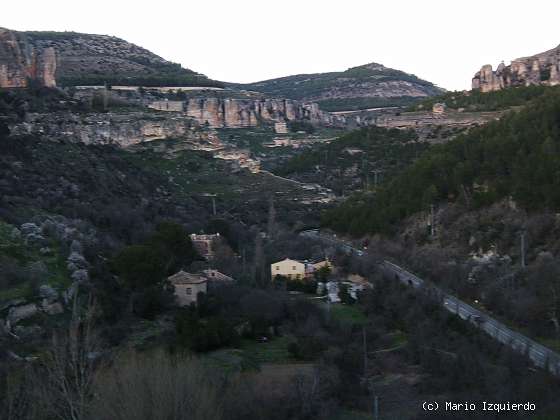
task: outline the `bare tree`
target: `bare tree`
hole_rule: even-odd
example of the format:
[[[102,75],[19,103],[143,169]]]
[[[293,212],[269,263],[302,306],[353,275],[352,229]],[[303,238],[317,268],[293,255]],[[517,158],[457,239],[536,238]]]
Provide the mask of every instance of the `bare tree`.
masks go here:
[[[163,351],[156,351],[155,353],[141,354],[134,352],[126,352],[119,355],[111,366],[100,371],[95,384],[95,399],[92,405],[91,419],[132,420],[218,420],[222,419],[221,394],[221,383],[212,372],[196,359],[179,356],[174,357]]]
[[[38,400],[46,412],[54,417],[66,420],[81,420],[86,418],[92,393],[93,383],[95,372],[95,360],[100,348],[98,338],[93,328],[94,315],[96,310],[94,300],[90,294],[87,305],[82,315],[80,311],[79,299],[77,288],[73,300],[72,316],[68,328],[54,333],[52,338],[51,345],[46,353],[44,362],[38,372],[36,389],[38,393]]]

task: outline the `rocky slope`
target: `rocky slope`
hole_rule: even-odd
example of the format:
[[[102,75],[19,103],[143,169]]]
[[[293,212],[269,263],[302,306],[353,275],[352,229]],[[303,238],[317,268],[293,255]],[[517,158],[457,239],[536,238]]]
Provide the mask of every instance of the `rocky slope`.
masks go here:
[[[213,81],[191,70],[185,69],[178,64],[170,62],[145,49],[118,38],[104,35],[97,35],[68,32],[18,32],[0,28],[0,87],[25,87],[27,83],[26,79],[36,79],[42,84],[53,87],[57,81],[61,85],[101,85],[105,83],[115,85],[177,86],[221,86],[219,82]]]
[[[504,88],[518,86],[541,85],[553,86],[560,84],[560,46],[542,53],[527,57],[518,58],[514,60],[507,66],[502,62],[494,72],[491,65],[484,65],[479,72],[477,72],[472,80],[472,89],[479,90],[485,92],[500,90]]]
[[[321,108],[329,111],[355,109],[361,109],[371,107],[409,104],[416,98],[421,98],[438,94],[443,92],[443,90],[413,75],[375,63],[352,68],[342,72],[337,72],[297,75],[242,85],[232,85],[239,88],[261,92],[270,96],[281,97],[298,100],[318,102]]]

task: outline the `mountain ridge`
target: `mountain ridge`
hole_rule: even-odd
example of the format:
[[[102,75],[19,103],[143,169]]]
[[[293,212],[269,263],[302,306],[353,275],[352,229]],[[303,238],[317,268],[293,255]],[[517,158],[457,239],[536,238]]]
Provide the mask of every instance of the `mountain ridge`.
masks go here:
[[[316,73],[305,73],[269,79],[251,83],[241,84],[230,83],[229,86],[258,92],[272,96],[285,97],[291,99],[318,102],[322,109],[329,111],[336,111],[380,106],[407,105],[420,98],[431,96],[444,92],[441,88],[410,73],[390,68],[375,62],[371,62],[363,65],[351,67],[343,71]]]
[[[104,85],[183,86],[203,86],[222,87],[222,83],[212,80],[201,74],[171,62],[144,48],[120,38],[109,35],[87,34],[74,32],[36,31],[15,31],[0,27],[0,87],[24,87],[28,85],[27,79],[33,79],[46,86]],[[47,78],[37,75],[37,59],[45,56],[45,67],[48,71]]]

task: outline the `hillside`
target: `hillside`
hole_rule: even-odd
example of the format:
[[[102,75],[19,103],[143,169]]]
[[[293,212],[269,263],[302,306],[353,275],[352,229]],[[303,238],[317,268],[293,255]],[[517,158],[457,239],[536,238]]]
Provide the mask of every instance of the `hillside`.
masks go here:
[[[304,151],[298,155],[278,165],[273,171],[277,174],[304,182],[321,184],[330,188],[337,194],[342,195],[374,185],[376,180],[387,179],[400,172],[428,147],[428,143],[419,141],[417,135],[411,130],[385,129],[372,126],[345,134],[329,142]]]
[[[18,32],[0,28],[0,64],[6,65],[9,70],[6,78],[17,76],[21,78],[36,76],[29,71],[37,66],[34,56],[43,57],[48,52],[44,61],[50,61],[47,71],[55,70],[56,83],[63,86],[86,85],[102,85],[106,83],[110,85],[177,86],[222,86],[221,84],[191,70],[183,68],[179,64],[170,62],[143,48],[116,37],[104,35],[87,34],[72,32],[54,32],[46,31]]]
[[[369,240],[368,248],[382,252],[444,288],[549,346],[560,349],[560,328],[556,318],[560,305],[558,297],[560,265],[558,261],[560,251],[558,211],[560,207],[560,118],[560,93],[550,88],[546,93],[518,111],[511,111],[498,121],[473,129],[442,145],[434,145],[409,167],[373,193],[355,195],[338,207],[323,214],[322,225],[338,232]]]
[[[431,110],[434,104],[439,103],[445,103],[448,109],[477,112],[481,112],[505,110],[513,107],[525,105],[536,98],[541,96],[553,89],[560,91],[560,87],[553,87],[534,85],[528,86],[519,86],[502,89],[497,91],[483,92],[479,90],[447,92],[443,94],[425,99],[410,107],[411,111]]]
[[[376,107],[399,106],[408,105],[421,98],[442,93],[443,89],[437,87],[431,83],[410,74],[374,63],[352,68],[339,72],[295,75],[253,83],[232,85],[238,88],[260,92],[273,97],[283,97],[297,100],[318,102],[323,110],[330,111],[364,109]]]
[[[559,181],[556,171],[560,164],[558,151],[560,146],[560,95],[553,89],[520,111],[510,113],[500,120],[469,131],[446,144],[433,147],[416,162],[383,188],[375,196],[355,197],[324,217],[324,223],[338,230],[349,232],[357,235],[391,230],[406,217],[428,208],[432,203],[463,200],[468,205],[478,207],[493,204],[510,195],[524,209],[556,209],[560,208]]]

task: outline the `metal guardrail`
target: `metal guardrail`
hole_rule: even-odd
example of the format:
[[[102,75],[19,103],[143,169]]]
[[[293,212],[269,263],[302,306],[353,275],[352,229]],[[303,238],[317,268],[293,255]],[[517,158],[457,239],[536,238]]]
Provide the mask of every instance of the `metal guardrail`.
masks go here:
[[[394,273],[402,274],[403,278],[399,276],[399,280],[416,288],[427,286],[438,293],[442,298],[444,308],[476,326],[498,341],[527,356],[536,366],[547,369],[552,374],[560,377],[560,354],[522,334],[511,329],[504,324],[478,309],[443,291],[438,287],[430,283],[397,265],[386,260],[380,263]],[[313,237],[327,241],[338,246],[347,252],[354,253],[359,256],[363,255],[363,251],[356,249],[351,243],[323,234],[317,229],[300,232],[303,236]]]
[[[516,351],[526,354],[529,359],[538,367],[545,368],[551,373],[560,377],[560,354],[524,335],[511,329],[504,324],[478,309],[430,284],[430,286],[436,290],[441,294],[443,305],[447,310],[472,323],[503,344],[507,345]],[[400,280],[407,283],[412,279],[414,287],[426,286],[427,282],[410,272],[395,264],[385,260],[382,264],[391,271],[403,275],[404,278],[399,277]]]

